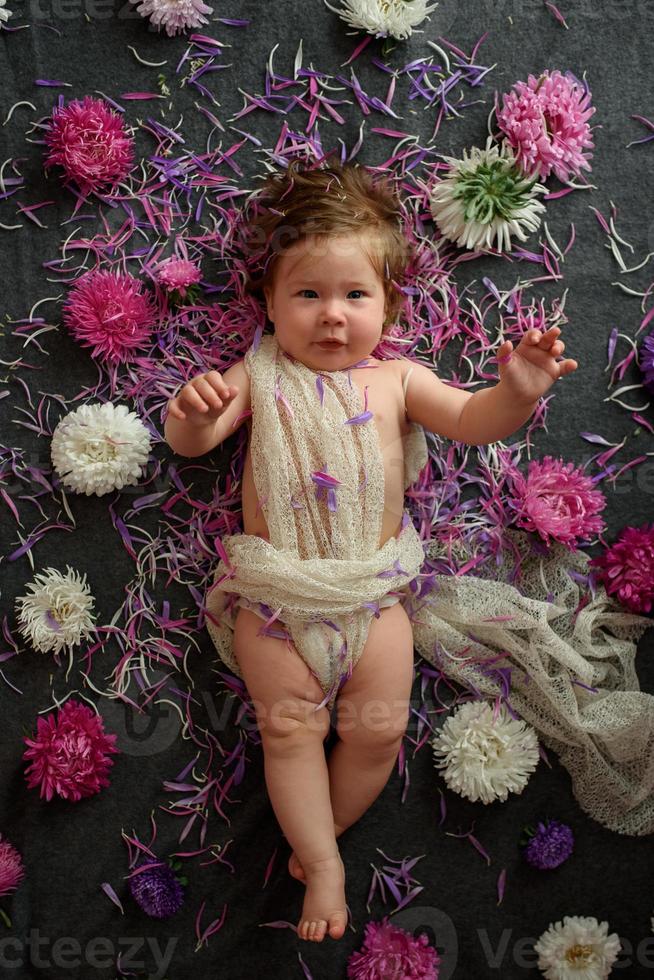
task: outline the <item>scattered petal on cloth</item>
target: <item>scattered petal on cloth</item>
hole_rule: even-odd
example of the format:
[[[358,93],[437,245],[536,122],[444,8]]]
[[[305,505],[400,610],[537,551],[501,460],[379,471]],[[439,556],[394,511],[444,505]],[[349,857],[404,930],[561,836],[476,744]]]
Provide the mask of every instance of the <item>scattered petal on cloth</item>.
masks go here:
[[[137,350],[147,345],[153,330],[156,318],[156,310],[152,298],[143,291],[143,284],[129,274],[114,273],[104,270],[94,270],[83,275],[70,292],[64,305],[63,321],[76,339],[85,346],[92,347],[92,356],[106,359],[112,362],[128,360]]]
[[[654,395],[654,330],[644,337],[641,343],[639,351],[639,364],[643,377],[644,384],[648,391]]]
[[[126,131],[123,119],[101,99],[85,96],[83,100],[73,100],[66,106],[58,105],[54,108],[51,121],[45,135],[45,141],[50,150],[43,164],[46,169],[54,165],[60,165],[64,170],[66,186],[72,181],[78,186],[83,196],[94,191],[108,191],[128,174],[134,162],[134,140]]]
[[[79,493],[103,495],[113,490],[137,483],[149,456],[151,437],[147,429],[137,415],[125,406],[107,402],[102,404],[84,405],[64,417],[57,426],[52,437],[51,452],[53,465],[65,486]]]
[[[109,754],[119,752],[115,746],[116,735],[105,733],[102,718],[87,706],[69,699],[57,712],[38,719],[36,736],[24,739],[28,747],[22,758],[30,763],[26,770],[26,776],[29,788],[39,787],[41,797],[48,801],[56,794],[63,798],[75,802],[95,794],[108,785],[107,773],[113,762]]]
[[[440,960],[437,952],[429,943],[426,935],[422,934],[415,938],[408,932],[390,923],[386,916],[380,923],[370,921],[365,925],[363,946],[360,951],[355,951],[348,960],[347,969],[348,980],[434,980],[438,980],[438,967]]]
[[[536,830],[532,834],[523,852],[526,861],[534,867],[540,870],[552,869],[559,866],[569,858],[572,853],[574,845],[574,838],[571,830],[567,825],[555,820],[551,820],[544,824],[540,821]]]
[[[184,902],[184,890],[169,865],[162,863],[148,866],[144,871],[137,868],[129,878],[129,886],[132,896],[144,912],[151,917],[163,919],[174,915],[182,906]]]
[[[594,917],[565,916],[563,920],[550,925],[549,929],[541,935],[534,947],[539,956],[538,965],[547,980],[605,980],[611,972],[611,968],[617,957],[622,944],[617,933],[608,934],[608,922],[599,923]]]
[[[511,236],[516,235],[520,241],[525,241],[529,232],[535,231],[540,225],[540,214],[545,211],[545,205],[536,199],[537,194],[547,193],[545,186],[525,177],[506,146],[494,144],[489,136],[485,150],[475,147],[463,151],[463,159],[444,156],[451,168],[447,175],[437,182],[431,192],[431,212],[442,234],[460,246],[470,250],[489,249],[495,247],[500,251],[508,251],[511,247]]]
[[[65,575],[53,567],[36,574],[34,580],[26,585],[31,594],[17,598],[16,605],[20,633],[39,651],[57,654],[64,648],[71,648],[90,636],[94,628],[94,616],[93,612],[94,598],[86,582],[86,575],[81,576],[69,566]]]
[[[636,613],[648,613],[652,611],[654,600],[654,523],[649,525],[645,524],[638,528],[629,526],[622,529],[616,542],[606,549],[603,554],[592,559],[589,564],[599,570],[607,593],[617,597],[620,602]]]
[[[551,75],[546,71],[539,77],[528,75],[528,82],[518,81],[511,92],[503,96],[503,104],[497,115],[498,123],[515,153],[517,162],[525,174],[543,179],[553,172],[564,183],[583,169],[590,170],[591,154],[584,151],[594,146],[589,119],[596,110],[590,104],[590,91],[569,72],[553,71]]]
[[[342,8],[334,7],[325,0],[327,7],[336,13],[350,26],[356,29],[365,31],[378,37],[391,36],[399,40],[410,37],[414,28],[424,21],[428,14],[437,7],[437,3],[430,4],[423,0],[360,0],[341,0]]]
[[[516,524],[528,530],[537,532],[548,545],[551,539],[558,541],[572,550],[582,541],[602,532],[605,528],[604,521],[597,515],[607,506],[603,493],[595,488],[593,480],[571,462],[565,463],[546,455],[542,460],[530,460],[527,477],[517,470],[512,471],[513,497],[508,500],[509,507],[516,510]]]
[[[202,15],[213,13],[213,8],[204,3],[203,0],[130,0],[131,3],[140,3],[137,12],[144,17],[149,17],[150,21],[159,29],[163,26],[168,36],[173,36],[184,31],[189,28],[196,28],[210,22]]]
[[[24,876],[24,870],[21,856],[14,846],[0,837],[0,898],[16,890]]]
[[[436,767],[444,770],[444,777],[449,788],[472,801],[481,800],[485,803],[507,799],[509,792],[521,793],[539,761],[538,739],[533,729],[523,721],[512,719],[504,705],[500,706],[497,718],[493,718],[493,705],[483,701],[471,701],[461,705],[446,720],[441,730],[432,740]]]

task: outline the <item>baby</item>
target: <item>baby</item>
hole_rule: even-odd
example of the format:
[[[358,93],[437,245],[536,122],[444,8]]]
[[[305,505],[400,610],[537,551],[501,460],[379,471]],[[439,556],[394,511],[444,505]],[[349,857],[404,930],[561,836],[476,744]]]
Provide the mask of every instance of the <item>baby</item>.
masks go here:
[[[255,710],[264,753],[266,785],[276,817],[293,850],[288,870],[307,886],[297,936],[311,941],[342,937],[346,927],[345,875],[336,839],[365,813],[383,789],[394,766],[408,721],[413,675],[412,625],[401,601],[423,564],[423,547],[404,506],[404,492],[426,461],[424,430],[476,446],[506,438],[524,424],[554,380],[577,369],[576,361],[559,359],[564,347],[557,328],[528,330],[516,348],[506,340],[497,349],[500,383],[471,393],[443,383],[426,367],[406,359],[379,360],[371,356],[402,308],[399,285],[410,258],[392,186],[359,167],[326,165],[304,170],[294,161],[285,174],[268,178],[254,229],[262,232],[270,252],[263,276],[249,287],[261,290],[275,334],[258,335],[245,358],[222,374],[213,369],[194,378],[170,401],[164,436],[174,451],[190,458],[210,452],[247,420],[249,437],[242,481],[243,534],[223,539],[224,552],[207,607],[209,629],[223,660],[243,679]],[[333,707],[338,740],[327,760],[323,746]]]

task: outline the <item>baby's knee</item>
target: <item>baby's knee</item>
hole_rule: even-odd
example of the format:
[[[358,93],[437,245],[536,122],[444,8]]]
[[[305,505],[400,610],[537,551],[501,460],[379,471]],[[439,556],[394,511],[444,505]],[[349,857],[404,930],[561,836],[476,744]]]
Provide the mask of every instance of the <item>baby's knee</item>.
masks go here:
[[[360,748],[367,750],[371,753],[387,753],[399,748],[408,724],[409,714],[409,706],[405,698],[392,701],[370,698],[360,703],[350,702],[343,696],[337,703],[337,733],[342,741],[355,744]]]
[[[287,749],[291,750],[297,743],[316,738],[325,739],[330,730],[330,714],[325,706],[318,707],[318,703],[306,699],[289,697],[277,700],[263,712],[256,711],[263,740],[273,743],[281,750]]]

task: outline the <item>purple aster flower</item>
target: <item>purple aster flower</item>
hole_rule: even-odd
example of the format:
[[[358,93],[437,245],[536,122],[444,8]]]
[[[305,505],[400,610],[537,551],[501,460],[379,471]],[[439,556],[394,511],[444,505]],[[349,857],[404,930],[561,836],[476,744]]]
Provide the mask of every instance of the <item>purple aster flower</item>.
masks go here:
[[[173,915],[181,908],[184,900],[183,888],[172,870],[166,863],[145,865],[136,869],[129,879],[129,885],[132,896],[144,912],[152,917],[163,919]]]
[[[544,824],[540,822],[536,831],[531,837],[524,851],[524,856],[528,863],[540,870],[552,869],[557,867],[567,860],[572,853],[574,842],[572,831],[567,825],[555,820],[551,820]]]
[[[643,340],[640,346],[640,369],[643,375],[643,382],[646,388],[654,395],[654,331],[651,331]]]

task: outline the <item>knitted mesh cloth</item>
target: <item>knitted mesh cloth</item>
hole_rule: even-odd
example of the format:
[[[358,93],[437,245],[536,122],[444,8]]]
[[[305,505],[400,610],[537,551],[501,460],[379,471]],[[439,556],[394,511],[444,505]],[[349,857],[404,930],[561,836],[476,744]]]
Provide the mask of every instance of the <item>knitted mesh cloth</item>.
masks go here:
[[[284,354],[273,336],[266,335],[244,357],[250,378],[252,410],[251,451],[256,493],[269,530],[270,542],[255,535],[235,534],[222,540],[230,563],[219,562],[207,603],[207,627],[221,658],[237,676],[242,677],[231,647],[238,595],[264,604],[279,615],[297,650],[320,682],[329,709],[361,654],[378,601],[390,591],[402,593],[419,654],[481,697],[507,696],[507,668],[510,672],[509,700],[513,710],[536,729],[545,745],[555,750],[572,776],[574,796],[589,815],[616,832],[635,835],[654,832],[654,697],[640,691],[634,664],[637,640],[652,623],[649,619],[622,611],[601,586],[579,611],[582,595],[568,568],[588,575],[588,557],[553,544],[545,557],[526,532],[505,530],[505,548],[499,565],[480,567],[477,575],[435,575],[429,561],[438,557],[439,543],[428,541],[426,551],[406,511],[400,534],[379,548],[384,507],[384,467],[375,421],[345,424],[363,413],[359,391],[347,372],[317,373]],[[405,440],[405,488],[414,482],[428,458],[423,428],[414,425]],[[327,473],[339,481],[330,491],[311,475]]]

